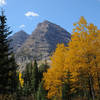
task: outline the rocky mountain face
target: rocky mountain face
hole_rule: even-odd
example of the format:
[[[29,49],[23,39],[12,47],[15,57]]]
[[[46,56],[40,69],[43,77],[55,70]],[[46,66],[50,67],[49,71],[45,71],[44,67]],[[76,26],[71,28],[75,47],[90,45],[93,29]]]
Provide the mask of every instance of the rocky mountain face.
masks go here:
[[[56,45],[59,43],[64,43],[66,46],[69,41],[71,37],[71,34],[61,27],[60,26],[48,21],[44,21],[44,22],[38,24],[36,29],[33,31],[31,35],[29,35],[23,31],[24,30],[18,32],[13,35],[14,36],[12,36],[8,38],[13,40],[10,45],[12,48],[13,46],[13,50],[15,54],[15,58],[18,65],[19,64],[21,67],[21,69],[24,68],[25,64],[29,62],[34,60],[35,57],[38,60],[46,60],[44,59],[48,60],[50,55],[53,53],[56,48]]]
[[[64,43],[66,46],[71,37],[71,34],[66,31],[66,30],[62,28],[58,25],[52,23],[48,21],[44,21],[44,22],[38,24],[37,28],[36,28],[28,38],[23,44],[16,52],[16,59],[19,65],[20,64],[27,63],[35,58],[38,60],[50,59],[49,58],[49,57],[51,54],[55,49],[57,44],[60,43]]]
[[[12,40],[10,44],[10,48],[11,46],[13,48],[13,52],[16,53],[16,52],[23,44],[29,36],[27,33],[22,30],[16,33],[12,36],[7,39]]]

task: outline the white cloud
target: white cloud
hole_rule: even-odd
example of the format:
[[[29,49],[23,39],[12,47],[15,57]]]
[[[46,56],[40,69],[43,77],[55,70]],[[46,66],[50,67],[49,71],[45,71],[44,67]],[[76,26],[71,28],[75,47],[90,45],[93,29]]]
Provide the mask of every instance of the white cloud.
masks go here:
[[[20,28],[24,28],[26,26],[23,24],[18,27]]]
[[[28,11],[25,15],[25,16],[30,17],[38,17],[40,15],[34,12]]]
[[[6,5],[6,1],[4,0],[0,0],[0,6]]]

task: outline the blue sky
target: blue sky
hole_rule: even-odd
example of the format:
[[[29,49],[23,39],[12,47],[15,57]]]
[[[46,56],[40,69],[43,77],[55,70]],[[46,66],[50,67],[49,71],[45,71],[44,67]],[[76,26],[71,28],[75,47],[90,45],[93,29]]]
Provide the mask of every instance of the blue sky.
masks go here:
[[[100,27],[100,0],[0,0],[0,6],[5,9],[5,13],[7,16],[8,20],[7,22],[10,27],[11,25],[11,30],[13,30],[13,33],[23,29],[24,30],[28,33],[31,34],[32,32],[36,27],[38,23],[44,21],[44,20],[48,20],[59,25],[64,28],[69,32],[71,33],[73,28],[73,23],[78,21],[80,17],[80,16],[84,16],[86,20],[90,23],[91,22],[95,24],[96,26]]]

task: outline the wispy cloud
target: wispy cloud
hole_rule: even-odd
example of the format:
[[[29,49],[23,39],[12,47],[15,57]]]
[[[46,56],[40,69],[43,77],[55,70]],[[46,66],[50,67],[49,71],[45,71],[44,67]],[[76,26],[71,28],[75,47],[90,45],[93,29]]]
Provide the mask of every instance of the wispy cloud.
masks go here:
[[[18,27],[20,28],[24,28],[26,26],[23,24]]]
[[[4,0],[0,0],[0,6],[6,5],[6,1]]]
[[[30,17],[38,17],[39,15],[39,14],[34,12],[28,11],[29,12],[25,13],[25,16]]]

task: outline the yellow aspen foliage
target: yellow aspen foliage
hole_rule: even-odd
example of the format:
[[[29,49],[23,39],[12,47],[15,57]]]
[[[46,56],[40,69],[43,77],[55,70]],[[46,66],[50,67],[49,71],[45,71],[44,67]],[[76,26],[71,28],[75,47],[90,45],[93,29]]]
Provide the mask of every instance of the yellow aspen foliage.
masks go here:
[[[92,24],[87,24],[86,19],[85,21],[84,17],[81,17],[79,21],[75,27],[73,32],[71,40],[68,45],[68,49],[66,61],[67,66],[70,66],[73,71],[74,77],[77,77],[79,73],[80,69],[82,70],[80,71],[83,71],[86,77],[92,77],[92,81],[97,81],[91,84],[92,86],[93,84],[92,88],[97,89],[97,82],[98,84],[99,89],[100,87],[100,77],[99,79],[100,75],[100,30],[98,30],[98,28]]]
[[[96,94],[97,96],[100,89],[100,30],[93,24],[88,24],[84,17],[81,17],[79,21],[78,22],[74,24],[73,35],[72,33],[71,41],[69,42],[67,47],[64,46],[64,44],[58,44],[57,48],[56,49],[51,58],[51,67],[52,68],[48,69],[47,73],[44,73],[44,79],[43,77],[44,82],[44,86],[45,88],[48,92],[48,98],[52,99],[50,98],[56,97],[57,99],[58,100],[62,100],[62,87],[65,82],[66,84],[66,72],[69,71],[70,71],[73,78],[70,80],[74,83],[77,83],[78,81],[78,85],[76,84],[72,85],[76,88],[80,89],[86,93],[88,92],[86,91],[90,91],[88,93],[92,92],[92,98],[95,98]],[[73,87],[71,94],[75,89]]]
[[[48,89],[48,98],[56,97],[60,99],[61,99],[62,95],[62,84],[64,83],[66,76],[65,60],[67,51],[67,48],[63,45],[65,44],[58,44],[56,50],[51,58],[51,62],[52,60],[51,64],[51,68],[49,69],[48,69],[47,73],[44,73],[44,77],[43,80],[45,81],[44,86],[47,91]]]
[[[24,81],[22,78],[22,74],[23,73],[19,72],[19,80],[21,87],[23,87]]]

